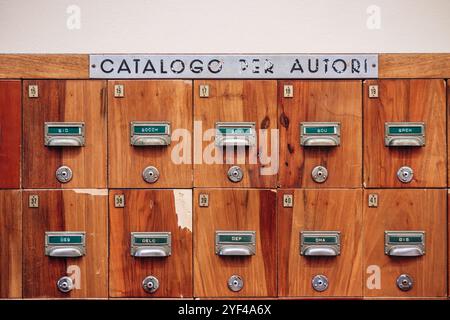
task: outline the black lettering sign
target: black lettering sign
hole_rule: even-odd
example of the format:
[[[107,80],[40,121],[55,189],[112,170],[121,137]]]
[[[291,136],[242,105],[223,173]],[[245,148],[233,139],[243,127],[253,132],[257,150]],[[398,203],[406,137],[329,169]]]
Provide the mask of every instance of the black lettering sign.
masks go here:
[[[299,72],[304,73],[304,71],[299,60],[300,59],[295,59],[295,61],[290,71],[291,75],[294,71],[301,71]]]
[[[119,73],[123,72],[121,71],[125,71],[130,74],[131,74],[131,71],[128,65],[126,60],[124,59],[123,59],[119,67],[118,72]]]
[[[114,69],[112,66],[109,70],[105,69],[105,63],[107,63],[107,62],[111,64],[112,65],[113,65],[113,61],[110,59],[106,59],[102,61],[100,66],[102,71],[102,72],[106,73],[110,73],[114,71]]]

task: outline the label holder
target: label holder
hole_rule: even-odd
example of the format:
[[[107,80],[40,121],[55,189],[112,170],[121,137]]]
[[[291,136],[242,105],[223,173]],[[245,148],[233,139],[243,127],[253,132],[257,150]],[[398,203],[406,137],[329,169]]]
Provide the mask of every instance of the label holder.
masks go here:
[[[130,124],[130,142],[132,146],[167,146],[171,144],[171,133],[170,122],[166,121],[131,121]],[[138,132],[141,130],[143,132]]]
[[[62,258],[75,258],[84,256],[86,254],[85,245],[86,240],[85,237],[86,236],[85,232],[70,232],[60,231],[56,232],[52,231],[47,231],[49,232],[45,232],[45,254],[46,256]]]
[[[171,255],[171,232],[131,232],[131,248],[130,253],[132,257],[140,258],[167,257]]]
[[[341,246],[340,243],[340,231],[300,231],[300,255],[305,256],[336,256],[340,255]]]
[[[256,122],[216,122],[215,127],[216,127],[215,144],[218,147],[237,146],[252,147],[256,146]]]
[[[251,256],[256,254],[256,231],[216,231],[215,236],[215,253],[220,256]]]
[[[44,145],[50,147],[81,147],[85,146],[85,122],[44,122]]]
[[[421,147],[425,146],[425,122],[385,122],[385,146],[390,147]]]
[[[302,122],[300,125],[300,141],[301,146],[314,147],[332,147],[340,145],[340,122]]]
[[[414,257],[423,256],[425,253],[425,231],[385,231],[385,254],[389,256],[400,257]]]

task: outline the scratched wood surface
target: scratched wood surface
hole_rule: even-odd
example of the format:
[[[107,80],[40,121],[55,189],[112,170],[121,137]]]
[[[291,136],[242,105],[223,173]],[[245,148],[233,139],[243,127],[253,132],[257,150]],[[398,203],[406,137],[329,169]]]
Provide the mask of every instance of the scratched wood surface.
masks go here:
[[[194,166],[194,186],[199,187],[275,187],[277,175],[276,162],[266,159],[265,155],[269,157],[273,154],[271,149],[272,145],[270,135],[272,129],[277,129],[277,81],[269,80],[200,80],[194,82],[194,120],[202,124],[194,128],[194,134],[197,139],[205,138],[202,144],[196,143],[194,147],[194,153],[198,160]],[[214,130],[216,122],[255,122],[257,133],[261,129],[267,129],[268,133],[267,141],[262,135],[258,135],[259,146],[242,148],[229,148],[232,154],[227,156],[226,148],[214,147]],[[232,182],[228,179],[227,172],[232,165],[238,165],[243,171],[243,178],[239,183]],[[203,98],[199,96],[200,85],[209,85],[209,97]],[[205,131],[212,129],[210,135]],[[263,156],[258,158],[258,152]]]
[[[353,80],[312,80],[292,81],[284,80],[279,82],[278,90],[279,104],[280,152],[279,186],[284,187],[325,188],[353,188],[361,186],[362,162],[362,114],[361,81]],[[300,145],[300,122],[341,122],[341,142],[339,146],[333,147],[305,147]],[[322,183],[318,183],[313,180],[311,174],[313,168],[320,165],[328,169],[328,179]],[[293,85],[293,98],[284,98],[283,94],[284,85]]]
[[[192,190],[179,189],[175,190],[115,190],[110,192],[109,202],[110,212],[110,297],[145,297],[149,298],[158,297],[189,298],[193,296],[192,269]],[[130,251],[131,247],[130,232],[171,232],[172,250],[171,256],[162,258],[136,258],[131,256]],[[142,281],[149,275],[155,276],[159,281],[160,288],[154,293],[150,294],[145,292],[142,287]],[[115,195],[125,195],[125,208],[114,208],[114,199]]]
[[[0,78],[21,78],[28,79],[32,78],[47,79],[68,79],[89,78],[89,56],[84,54],[0,54]]]
[[[0,178],[0,188],[20,188],[20,181],[21,137],[22,131],[21,126],[21,82],[17,80],[11,80],[9,81],[0,81]]]
[[[403,188],[420,187],[445,187],[447,183],[446,113],[446,89],[444,80],[432,80],[417,79],[413,80],[368,80],[364,82],[364,182],[366,187],[399,187]],[[425,137],[426,143],[424,147],[385,147],[384,140],[385,122],[425,122]],[[397,177],[397,170],[403,166],[410,166],[414,172],[413,180],[406,184],[399,181]],[[378,85],[379,98],[368,98],[368,91],[370,85]]]
[[[342,190],[326,190],[310,189],[282,190],[278,192],[278,278],[278,288],[279,296],[292,297],[362,297],[362,244],[361,240],[362,218],[362,189]],[[340,231],[341,239],[341,254],[336,257],[308,257],[300,255],[300,231]],[[317,275],[325,275],[329,281],[329,288],[322,292],[315,291],[311,284],[312,278]],[[283,195],[293,195],[293,208],[283,207]]]
[[[22,223],[21,200],[21,191],[17,190],[0,190],[0,299],[11,298],[21,298],[22,294]]]
[[[109,146],[109,176],[110,186],[116,188],[134,187],[139,188],[171,188],[192,187],[193,180],[192,175],[192,144],[190,143],[192,130],[192,82],[183,80],[151,81],[108,81],[108,88],[108,114],[109,134],[108,140]],[[172,141],[170,146],[145,146],[136,147],[130,144],[130,121],[169,121],[172,133]],[[142,177],[142,171],[149,165],[157,167],[161,176],[153,185],[145,182]],[[121,98],[114,97],[114,86],[120,84],[124,86],[125,97]]]
[[[363,263],[363,270],[381,268],[380,289],[370,289],[364,285],[364,295],[370,297],[378,296],[387,297],[442,297],[447,295],[447,211],[446,207],[447,191],[434,189],[405,189],[401,190],[389,189],[364,190],[365,202],[369,194],[378,194],[378,207],[370,208],[364,203],[363,250],[364,254]],[[396,231],[425,231],[425,255],[421,257],[391,257],[384,254],[384,234],[385,230]],[[414,284],[411,290],[405,292],[398,289],[395,281],[400,274],[408,274],[413,277]],[[364,275],[364,283],[370,277],[368,282],[372,285],[376,284],[373,272]]]
[[[194,197],[194,297],[273,297],[277,295],[276,276],[277,269],[276,262],[276,254],[277,250],[276,239],[276,192],[272,190],[238,189],[195,189]],[[241,257],[231,257],[219,256],[215,254],[215,231],[256,231],[256,255]],[[230,291],[227,286],[228,278],[233,275],[240,275],[244,281],[244,285],[241,291],[237,292]],[[199,207],[199,194],[209,194],[209,207]]]
[[[107,190],[80,190],[75,191],[69,190],[28,190],[23,192],[23,245],[25,249],[23,256],[23,298],[106,298],[108,293],[108,207]],[[45,255],[45,231],[86,231],[86,255],[79,258],[51,258]],[[57,288],[56,284],[59,277],[71,275],[75,282],[75,289],[68,293],[61,293]],[[33,208],[29,207],[29,195],[39,195],[39,208]]]
[[[25,188],[105,188],[107,172],[107,134],[106,81],[88,80],[28,80],[23,82],[23,125],[24,129],[23,136],[23,184]],[[44,147],[44,122],[85,122],[85,139],[86,145],[82,147]],[[73,179],[63,185],[56,179],[55,172],[62,165],[68,166],[72,169]],[[38,85],[39,91],[39,98],[28,98],[28,85]]]

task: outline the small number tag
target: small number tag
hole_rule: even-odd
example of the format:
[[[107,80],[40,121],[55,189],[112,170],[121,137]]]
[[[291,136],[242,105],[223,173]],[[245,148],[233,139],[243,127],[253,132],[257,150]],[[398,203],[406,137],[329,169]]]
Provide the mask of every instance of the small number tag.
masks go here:
[[[121,208],[125,207],[125,197],[122,193],[121,195],[115,195],[114,198],[114,204],[116,208]]]
[[[29,98],[37,98],[39,97],[38,86],[39,85],[29,85],[28,88],[28,94]]]
[[[208,207],[209,205],[209,195],[207,194],[200,194],[199,197],[199,206],[202,207]]]
[[[39,206],[39,196],[37,195],[30,195],[29,198],[29,207],[32,208],[38,208]]]
[[[284,194],[283,197],[283,207],[285,207],[289,208],[293,207],[293,195],[291,194]]]
[[[205,98],[209,97],[209,85],[200,85],[199,90],[199,95],[201,98]]]
[[[283,89],[284,97],[287,98],[292,98],[293,96],[293,85],[284,85],[284,91]]]
[[[124,97],[124,85],[115,85],[114,88],[114,95],[116,98],[120,98]]]
[[[369,194],[368,199],[368,207],[378,207],[378,194]]]
[[[378,98],[379,96],[378,89],[378,85],[370,85],[369,88],[369,98]]]

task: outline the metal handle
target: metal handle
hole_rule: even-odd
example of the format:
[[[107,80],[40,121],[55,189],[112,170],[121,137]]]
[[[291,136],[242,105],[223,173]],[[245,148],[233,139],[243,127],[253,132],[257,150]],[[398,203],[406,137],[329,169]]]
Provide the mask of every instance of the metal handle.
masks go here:
[[[80,250],[76,248],[66,247],[61,247],[59,248],[53,248],[49,251],[48,256],[55,257],[79,257],[83,256],[83,254]]]
[[[319,247],[308,247],[303,254],[303,255],[308,256],[338,256],[339,254],[334,248],[330,247],[321,246]]]
[[[423,138],[419,137],[415,138],[416,137],[391,137],[388,142],[387,145],[390,147],[402,147],[406,146],[419,147],[423,146]]]
[[[164,248],[158,247],[145,247],[136,249],[134,256],[135,257],[145,258],[148,257],[166,257],[170,255]]]
[[[223,256],[249,256],[254,255],[254,253],[250,248],[245,246],[227,245],[222,245],[218,252],[218,255]]]
[[[407,246],[404,245],[400,246],[392,246],[388,253],[389,256],[412,257],[423,256],[424,254],[423,250],[419,247],[415,246]]]
[[[323,136],[325,137],[304,137],[302,142],[303,146],[338,146],[339,142],[335,138],[331,137],[327,137]]]
[[[251,146],[252,144],[251,139],[248,137],[224,137],[220,139],[219,138],[218,145],[221,146],[227,146],[231,145],[236,146]]]
[[[133,145],[136,146],[166,146],[170,144],[170,142],[166,137],[156,136],[144,136],[142,137],[136,137],[135,136]]]
[[[79,139],[74,137],[57,137],[53,138],[49,138],[47,145],[48,146],[53,147],[51,146],[74,147],[81,147],[83,146],[83,142]]]

